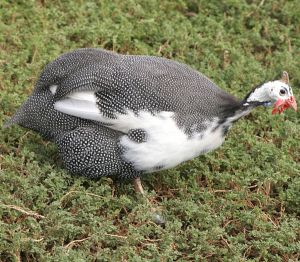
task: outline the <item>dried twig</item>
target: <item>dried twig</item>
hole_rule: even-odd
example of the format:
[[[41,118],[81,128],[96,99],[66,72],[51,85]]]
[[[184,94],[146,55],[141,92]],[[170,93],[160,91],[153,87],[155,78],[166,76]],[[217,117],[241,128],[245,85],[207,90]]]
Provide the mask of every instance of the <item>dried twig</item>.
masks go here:
[[[12,205],[8,205],[1,203],[0,204],[1,206],[6,208],[15,210],[20,212],[28,216],[30,216],[34,217],[38,219],[44,218],[46,217],[30,210],[25,210],[22,208],[18,206]]]
[[[82,193],[82,191],[75,190],[71,190],[73,191],[70,191],[63,196],[60,200],[61,203],[68,195],[79,193]],[[104,197],[96,194],[85,192],[84,194],[91,196],[96,197],[103,199],[106,197]]]
[[[85,241],[91,238],[91,236],[87,237],[82,239],[74,240],[70,242],[66,245],[64,247],[65,249],[69,249],[73,247],[73,246],[77,244]],[[111,234],[105,233],[105,236],[107,236],[123,239],[128,239],[126,238],[128,237],[119,235],[113,234]]]
[[[225,224],[224,222],[223,228],[225,228],[230,224],[233,222],[237,222],[239,220],[235,219],[231,219],[233,220],[228,220]]]
[[[109,236],[118,238],[127,239],[127,236],[118,235],[114,234],[105,233],[106,236]]]
[[[268,220],[272,223],[275,228],[278,228],[278,226],[272,219],[268,214],[264,213],[262,213],[262,217],[266,219],[267,220]]]
[[[222,240],[226,245],[229,249],[231,249],[229,244],[227,240],[221,235],[221,238]]]
[[[152,239],[146,238],[143,240],[150,242],[159,242],[163,240],[161,239]]]
[[[25,238],[21,240],[24,241],[29,241],[36,242],[40,242],[44,240],[44,238],[37,239],[29,238]]]
[[[91,193],[84,193],[87,195],[97,197],[103,199],[105,199],[105,197],[95,194]]]
[[[92,238],[90,236],[82,239],[80,239],[71,241],[71,242],[64,246],[65,249],[70,249],[71,248],[76,244],[81,242],[85,242],[83,241],[90,239],[88,238]]]
[[[212,190],[213,193],[223,193],[232,192],[232,190],[227,190],[223,189],[225,190],[219,189],[221,190]]]

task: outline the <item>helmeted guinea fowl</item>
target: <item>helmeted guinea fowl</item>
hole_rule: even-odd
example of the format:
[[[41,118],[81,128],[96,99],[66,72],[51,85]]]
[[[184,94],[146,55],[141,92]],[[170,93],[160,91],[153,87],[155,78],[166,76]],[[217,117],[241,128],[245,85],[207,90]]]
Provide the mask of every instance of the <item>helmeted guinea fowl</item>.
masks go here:
[[[119,177],[138,178],[143,174],[173,167],[185,161],[215,149],[221,145],[228,130],[235,121],[244,116],[257,106],[274,105],[273,113],[280,113],[289,107],[297,107],[288,79],[288,75],[285,71],[280,80],[267,82],[256,87],[241,101],[226,93],[205,76],[184,64],[158,57],[131,55],[122,55],[99,49],[79,49],[61,56],[46,66],[37,83],[33,93],[10,121],[32,129],[51,139],[57,144],[64,163],[70,172],[93,177],[99,177],[105,175],[115,175]]]

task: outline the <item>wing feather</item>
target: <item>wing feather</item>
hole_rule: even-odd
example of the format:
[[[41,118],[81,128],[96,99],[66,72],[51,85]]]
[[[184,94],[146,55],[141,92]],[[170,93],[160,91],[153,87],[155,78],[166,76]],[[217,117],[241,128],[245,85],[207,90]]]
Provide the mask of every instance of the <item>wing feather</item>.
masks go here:
[[[55,102],[54,104],[54,108],[59,111],[63,113],[78,117],[85,119],[97,121],[101,121],[101,115],[99,110],[96,104],[96,98],[94,92],[90,91],[83,91],[79,92],[71,93],[64,98]]]

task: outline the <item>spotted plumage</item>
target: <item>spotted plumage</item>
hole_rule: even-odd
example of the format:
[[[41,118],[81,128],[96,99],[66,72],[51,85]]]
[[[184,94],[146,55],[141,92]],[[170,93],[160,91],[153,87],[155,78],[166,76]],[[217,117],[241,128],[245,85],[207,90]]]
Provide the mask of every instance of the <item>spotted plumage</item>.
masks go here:
[[[145,143],[147,140],[147,132],[145,130],[141,129],[130,129],[127,134],[127,137],[131,140],[137,143]]]
[[[223,143],[225,135],[233,123],[259,105],[275,104],[279,113],[291,106],[296,107],[291,88],[288,85],[287,72],[281,80],[268,82],[258,86],[241,101],[226,93],[205,76],[186,65],[163,58],[147,56],[122,55],[99,49],[79,49],[61,56],[46,66],[40,77],[32,94],[11,120],[9,124],[17,123],[31,129],[52,140],[58,145],[60,154],[66,167],[70,172],[91,177],[98,177],[106,175],[114,175],[124,178],[137,177],[143,174],[173,167],[183,162],[215,149]]]
[[[115,113],[123,113],[127,110],[137,113],[141,111],[156,112],[166,111],[171,112],[179,112],[175,116],[179,126],[184,128],[186,133],[191,133],[193,129],[200,130],[204,128],[202,123],[215,117],[225,117],[240,106],[240,102],[219,88],[209,79],[186,65],[163,58],[147,56],[118,55],[114,53],[97,49],[80,49],[63,55],[48,65],[41,76],[39,83],[47,86],[59,83],[55,96],[55,100],[59,101],[70,94],[82,91],[92,91],[95,96],[97,109],[104,117],[115,118]],[[63,68],[60,73],[56,72],[58,68]],[[67,70],[64,65],[68,65]],[[87,113],[86,118],[90,117]]]
[[[62,113],[54,109],[54,99],[52,94],[49,89],[35,89],[33,94],[29,97],[10,120],[5,124],[8,126],[12,124],[16,123],[24,127],[34,130],[47,139],[54,140],[62,134],[67,131],[74,129],[78,127],[85,126],[89,125],[90,121],[81,118],[77,118],[73,116]]]
[[[117,131],[111,130],[101,126],[91,125],[88,127],[80,127],[65,133],[57,139],[57,143],[59,150],[59,152],[66,167],[72,174],[80,174],[92,178],[97,178],[103,176],[117,176],[121,178],[133,178],[138,176],[141,174],[133,169],[132,165],[124,161],[121,156],[121,149],[118,144],[118,140],[121,134]]]
[[[95,122],[64,114],[54,109],[54,100],[52,92],[48,89],[35,90],[33,95],[25,102],[17,112],[6,124],[7,126],[16,123],[24,127],[29,128],[37,132],[47,139],[51,140],[57,144],[59,152],[65,166],[71,174],[78,174],[93,178],[98,178],[102,176],[116,176],[122,178],[133,178],[139,176],[140,172],[134,170],[131,164],[124,161],[121,157],[122,149],[119,144],[119,139],[122,133],[110,129]]]

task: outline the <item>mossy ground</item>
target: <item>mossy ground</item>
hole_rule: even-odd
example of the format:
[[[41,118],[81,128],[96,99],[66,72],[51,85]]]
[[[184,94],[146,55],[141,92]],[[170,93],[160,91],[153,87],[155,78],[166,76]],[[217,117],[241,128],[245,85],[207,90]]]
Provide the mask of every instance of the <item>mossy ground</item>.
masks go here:
[[[236,124],[230,132],[223,146],[214,152],[185,163],[174,169],[148,176],[143,182],[153,205],[160,207],[167,221],[166,227],[160,227],[151,222],[151,211],[147,202],[135,194],[130,184],[117,185],[107,178],[95,182],[79,177],[71,177],[63,168],[54,145],[33,132],[17,127],[3,129],[3,124],[16,110],[31,92],[44,65],[62,53],[80,47],[100,47],[127,54],[144,54],[162,56],[184,62],[207,75],[221,87],[241,98],[255,85],[265,80],[277,78],[283,69],[289,71],[296,98],[299,102],[300,70],[300,5],[298,0],[288,1],[240,1],[236,0],[220,1],[182,0],[166,1],[152,0],[132,1],[113,0],[83,1],[39,0],[17,1],[1,0],[0,5],[0,142],[0,261],[227,261],[296,261],[300,259],[300,155],[299,114],[290,110],[282,115],[271,116],[270,109],[258,109]]]

